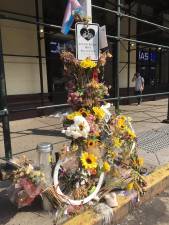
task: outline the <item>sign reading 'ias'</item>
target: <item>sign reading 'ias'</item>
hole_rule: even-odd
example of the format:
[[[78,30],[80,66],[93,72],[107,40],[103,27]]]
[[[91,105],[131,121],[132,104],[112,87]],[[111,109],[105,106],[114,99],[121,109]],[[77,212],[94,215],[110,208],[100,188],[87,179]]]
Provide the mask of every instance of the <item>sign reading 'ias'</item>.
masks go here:
[[[90,57],[91,60],[97,61],[99,58],[99,25],[94,23],[85,25],[84,23],[77,23],[76,26],[76,58],[79,60],[83,60],[89,57]]]
[[[147,61],[156,62],[157,60],[157,52],[153,51],[148,51],[150,52],[146,51],[139,50],[138,57],[139,61],[145,61],[143,62]]]

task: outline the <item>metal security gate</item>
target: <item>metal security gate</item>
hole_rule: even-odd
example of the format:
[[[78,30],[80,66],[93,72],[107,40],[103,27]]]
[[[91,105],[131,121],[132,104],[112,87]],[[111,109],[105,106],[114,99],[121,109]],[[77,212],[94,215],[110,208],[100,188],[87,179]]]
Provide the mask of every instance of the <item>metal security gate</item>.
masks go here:
[[[115,80],[115,98],[105,99],[108,101],[115,101],[116,110],[119,110],[119,105],[121,100],[128,99],[134,99],[138,96],[129,96],[130,69],[130,47],[132,43],[140,44],[146,46],[150,46],[164,49],[169,50],[169,46],[139,40],[131,38],[130,33],[131,29],[131,25],[130,23],[132,19],[140,23],[144,23],[150,25],[159,29],[167,32],[169,31],[169,27],[164,26],[142,19],[135,16],[131,15],[131,5],[129,0],[128,14],[121,12],[125,7],[121,4],[121,0],[116,0],[116,5],[115,3],[116,10],[112,10],[95,5],[91,5],[93,9],[102,11],[104,13],[110,13],[116,15],[116,35],[107,34],[108,39],[113,40],[115,43],[116,54],[114,55],[115,61],[115,74],[114,72]],[[13,14],[22,16],[23,14],[12,13],[7,15],[0,11],[0,20],[10,20],[19,22],[24,23],[32,24],[36,26],[37,32],[38,56],[19,55],[17,56],[24,57],[38,57],[39,61],[40,87],[41,85],[41,104],[39,107],[25,108],[16,110],[12,110],[8,112],[6,98],[5,75],[3,57],[1,34],[0,35],[0,116],[2,121],[3,129],[4,140],[5,152],[5,160],[11,159],[12,155],[12,151],[10,135],[9,120],[8,113],[13,113],[14,113],[32,110],[37,111],[50,108],[56,108],[67,107],[69,104],[64,104],[45,106],[43,99],[43,81],[42,58],[43,58],[42,53],[40,41],[40,27],[48,27],[54,29],[60,29],[62,26],[41,22],[40,23],[39,13],[39,9],[38,0],[35,0],[36,15],[35,19],[31,21],[24,19],[20,19],[13,16]],[[119,83],[120,63],[120,53],[121,41],[124,41],[128,43],[128,70],[127,68],[128,78],[127,82],[128,84],[128,96],[121,97],[119,93]],[[123,17],[128,18],[129,25],[128,30],[128,37],[121,36],[121,18]],[[169,96],[169,92],[163,92],[159,93],[142,95],[141,96],[145,98],[151,96]],[[169,122],[169,100],[168,103],[168,112],[166,122]],[[8,56],[12,56],[9,53]]]

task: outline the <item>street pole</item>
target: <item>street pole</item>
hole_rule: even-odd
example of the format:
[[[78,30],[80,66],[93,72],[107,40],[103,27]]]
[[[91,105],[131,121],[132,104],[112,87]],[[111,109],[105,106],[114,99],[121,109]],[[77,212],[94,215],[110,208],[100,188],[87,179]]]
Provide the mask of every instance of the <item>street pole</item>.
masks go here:
[[[162,123],[164,123],[169,124],[169,94],[168,97],[168,101],[167,105],[168,103],[167,112],[167,118],[162,121]]]
[[[44,92],[43,77],[43,72],[42,57],[41,41],[40,33],[39,16],[39,4],[38,0],[35,0],[35,5],[36,15],[36,19],[37,25],[36,23],[37,38],[38,52],[39,68],[40,82],[41,98],[41,106],[45,105],[44,104]]]
[[[129,97],[130,93],[130,70],[131,56],[131,43],[129,40],[128,45],[128,68],[127,72],[128,76],[127,85],[127,94]],[[130,40],[131,36],[131,20],[132,19],[128,18],[128,37]],[[129,0],[129,16],[131,12],[131,3]],[[130,101],[128,99],[128,105]]]
[[[169,124],[169,95],[167,97],[168,97],[168,103],[167,104],[168,106],[167,106],[167,118],[162,121],[162,123],[166,123],[166,124]],[[168,76],[168,85],[169,85],[169,76]],[[168,55],[167,55],[169,59],[169,52],[168,52]],[[168,66],[168,70],[169,70],[169,66]],[[161,60],[161,57],[160,57],[160,60]],[[161,52],[160,52],[161,55]],[[169,65],[169,64],[168,64]],[[160,71],[161,72],[161,71]]]
[[[91,0],[79,0],[80,3],[82,7],[84,12],[84,16],[88,17],[90,22],[92,22],[92,7]]]
[[[116,22],[117,32],[116,49],[116,63],[115,67],[116,65],[115,81],[115,97],[119,98],[119,81],[120,65],[120,34],[121,24],[121,20],[120,16],[121,6],[120,7],[121,0],[117,0],[117,13],[118,11]],[[115,105],[115,108],[118,113],[119,111],[119,101],[118,99]]]
[[[12,154],[11,141],[10,133],[9,118],[7,106],[7,97],[6,86],[5,77],[4,64],[3,55],[2,44],[1,27],[0,29],[0,108],[2,119],[3,134],[4,140],[5,155],[5,159],[8,160],[11,158],[12,158]]]

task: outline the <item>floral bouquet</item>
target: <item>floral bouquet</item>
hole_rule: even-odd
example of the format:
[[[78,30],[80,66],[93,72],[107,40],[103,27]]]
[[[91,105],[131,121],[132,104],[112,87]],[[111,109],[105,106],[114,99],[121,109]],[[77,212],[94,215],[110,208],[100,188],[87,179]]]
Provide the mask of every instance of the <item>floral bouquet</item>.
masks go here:
[[[22,157],[23,158],[17,159],[17,165],[15,162],[15,166],[17,166],[17,168],[13,173],[13,182],[9,190],[9,196],[10,200],[18,206],[18,208],[22,208],[22,207],[30,205],[38,195],[40,195],[44,189],[45,185],[45,178],[43,173],[39,170],[34,169],[34,168],[27,159]]]

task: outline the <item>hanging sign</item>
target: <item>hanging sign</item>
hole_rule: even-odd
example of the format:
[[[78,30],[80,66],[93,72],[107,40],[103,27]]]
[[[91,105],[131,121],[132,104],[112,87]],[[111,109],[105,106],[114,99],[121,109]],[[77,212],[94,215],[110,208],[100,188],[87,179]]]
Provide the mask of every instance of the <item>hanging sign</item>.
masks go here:
[[[99,28],[99,37],[100,35],[99,41],[100,49],[103,49],[108,47],[108,45],[106,33],[106,26],[105,25]]]
[[[92,60],[97,61],[99,58],[99,25],[95,23],[88,24],[80,23],[76,23],[76,58],[79,60],[83,60],[89,57]]]

